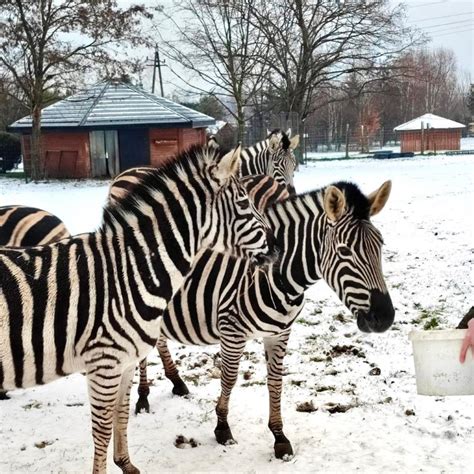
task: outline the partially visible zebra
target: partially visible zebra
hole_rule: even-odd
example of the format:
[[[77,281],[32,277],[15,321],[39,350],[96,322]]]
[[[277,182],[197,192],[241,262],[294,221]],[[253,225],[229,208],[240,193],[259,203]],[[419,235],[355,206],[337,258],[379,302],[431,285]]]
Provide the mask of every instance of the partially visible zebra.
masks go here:
[[[299,134],[291,138],[291,128],[286,133],[279,129],[274,129],[273,131],[269,131],[266,139],[242,150],[241,171],[242,176],[258,175],[263,174],[273,177],[279,183],[289,186],[292,193],[294,190],[293,177],[297,164],[294,152],[299,143]]]
[[[296,159],[294,155],[294,149],[299,145],[299,136],[297,135],[290,139],[291,133],[290,128],[286,133],[278,129],[268,132],[268,137],[264,140],[242,150],[241,155],[241,176],[268,175],[275,179],[277,183],[287,186],[290,193],[294,194],[293,178],[296,167]],[[111,184],[109,191],[109,202],[115,202],[126,196],[141,179],[156,168],[144,166],[132,168],[124,171],[115,177]],[[209,147],[218,149],[219,146],[213,134],[208,139],[207,143]]]
[[[48,244],[71,236],[64,224],[60,219],[46,211],[36,208],[19,205],[0,206],[0,246],[5,246],[22,247]]]
[[[394,319],[394,309],[382,275],[381,261],[382,236],[369,219],[382,210],[390,194],[391,184],[388,180],[377,190],[366,197],[354,184],[342,182],[270,205],[266,214],[281,252],[279,261],[268,268],[255,273],[245,259],[239,259],[213,251],[206,252],[196,263],[180,289],[165,310],[161,335],[157,345],[165,368],[165,374],[174,383],[173,392],[180,395],[188,393],[168,350],[166,337],[184,344],[205,345],[219,343],[222,360],[221,393],[216,409],[218,421],[215,431],[217,442],[224,444],[234,441],[227,419],[230,395],[237,378],[239,363],[247,340],[263,337],[267,367],[267,381],[270,398],[269,427],[275,438],[274,452],[278,459],[293,453],[291,444],[284,434],[281,413],[281,401],[283,362],[292,325],[304,305],[304,291],[317,281],[323,278],[355,316],[360,330],[366,332],[383,332],[390,327]],[[146,366],[146,360],[142,364],[137,409],[148,408]]]
[[[59,218],[41,209],[20,205],[0,206],[0,246],[23,247],[49,244],[71,236],[64,224]],[[7,392],[0,390],[0,400],[8,399]]]
[[[114,431],[114,461],[124,472],[133,473],[139,472],[130,461],[127,439],[130,388],[135,367],[153,347],[160,333],[161,316],[172,296],[183,282],[193,263],[208,246],[258,261],[272,254],[272,245],[268,235],[268,227],[255,209],[245,189],[238,181],[239,150],[232,151],[217,162],[218,151],[207,147],[194,147],[181,155],[177,161],[147,175],[124,200],[105,209],[101,227],[93,233],[79,235],[47,246],[17,249],[0,247],[0,389],[24,388],[45,383],[75,372],[85,371],[88,383],[94,444],[94,472],[106,472],[107,446]]]

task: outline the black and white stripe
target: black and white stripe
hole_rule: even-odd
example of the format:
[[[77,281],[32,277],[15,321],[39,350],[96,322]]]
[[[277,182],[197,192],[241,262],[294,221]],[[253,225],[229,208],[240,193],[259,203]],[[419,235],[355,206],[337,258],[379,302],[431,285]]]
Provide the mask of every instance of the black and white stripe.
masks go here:
[[[97,232],[77,236],[46,246],[21,249],[0,248],[0,388],[8,390],[42,384],[75,372],[84,371],[88,382],[94,442],[94,472],[106,472],[107,449],[113,429],[114,433],[114,461],[125,472],[138,472],[129,459],[126,430],[128,421],[129,395],[134,369],[153,347],[160,333],[160,317],[175,291],[180,287],[196,258],[209,246],[254,259],[271,254],[267,239],[268,227],[256,212],[245,189],[238,181],[239,151],[232,151],[217,162],[217,150],[204,147],[195,147],[182,154],[175,163],[147,175],[124,200],[105,209],[102,227]]]
[[[48,212],[41,209],[19,205],[0,206],[0,246],[24,247],[48,244],[71,236],[61,220]]]
[[[320,279],[324,279],[356,317],[360,330],[380,332],[385,330],[393,323],[394,311],[384,280],[381,267],[382,237],[369,218],[383,208],[390,191],[390,182],[385,183],[378,190],[367,197],[353,184],[341,182],[323,189],[287,199],[272,205],[266,210],[266,216],[274,233],[277,245],[281,250],[279,262],[257,272],[251,268],[248,261],[210,250],[197,260],[181,288],[166,309],[163,319],[162,335],[158,345],[167,376],[174,384],[173,393],[182,394],[187,393],[187,387],[181,379],[169,353],[164,337],[186,344],[204,345],[220,343],[222,361],[221,394],[216,408],[218,420],[215,434],[218,441],[225,444],[233,440],[227,420],[229,397],[237,377],[239,363],[246,341],[263,336],[267,364],[267,380],[270,397],[270,413],[269,426],[275,437],[275,455],[280,458],[293,453],[291,444],[284,434],[280,408],[283,360],[292,324],[304,305],[304,291]],[[143,385],[139,389],[140,398],[137,409],[147,408],[147,387]],[[143,362],[140,369],[147,368]]]
[[[242,176],[260,175],[263,174],[273,177],[278,183],[291,187],[291,191],[294,189],[293,180],[294,173],[297,165],[294,150],[299,145],[299,136],[297,135],[292,138],[290,129],[286,133],[279,129],[272,130],[274,131],[269,131],[266,139],[242,150],[241,171]]]
[[[268,137],[262,141],[241,151],[241,163],[240,172],[242,177],[249,177],[259,175],[266,175],[275,179],[276,183],[287,186],[290,193],[294,193],[293,180],[296,164],[294,149],[298,146],[299,140],[298,135],[290,139],[291,129],[285,133],[278,129],[268,132]],[[149,173],[153,171],[154,167],[134,167],[124,171],[115,177],[111,184],[108,197],[111,203],[121,200]],[[207,147],[219,149],[219,145],[216,140],[214,135],[208,136]]]

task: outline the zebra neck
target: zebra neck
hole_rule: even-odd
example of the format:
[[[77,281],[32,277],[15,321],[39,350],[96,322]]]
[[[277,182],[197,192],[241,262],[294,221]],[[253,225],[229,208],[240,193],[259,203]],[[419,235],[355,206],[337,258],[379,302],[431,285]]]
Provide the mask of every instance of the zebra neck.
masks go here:
[[[113,246],[115,259],[111,264],[121,268],[120,274],[126,275],[128,281],[137,291],[144,302],[144,318],[148,320],[151,308],[160,313],[164,310],[168,302],[181,285],[198,253],[203,246],[202,231],[209,227],[205,211],[197,212],[191,217],[179,222],[179,229],[175,220],[171,218],[173,210],[168,208],[167,212],[157,213],[157,206],[147,207],[147,203],[142,203],[137,207],[137,212],[115,213],[113,218],[106,218],[106,224],[102,230],[102,235],[108,246]]]
[[[319,200],[318,193],[314,192],[290,198],[283,202],[274,204],[267,212],[267,216],[275,236],[276,244],[280,249],[280,258],[274,269],[280,276],[274,281],[289,294],[299,295],[321,278],[320,263],[320,252],[322,237],[322,227],[321,223],[322,209]]]
[[[269,146],[269,140],[264,140],[241,151],[241,177],[263,174],[271,175],[273,170],[272,168],[273,164],[272,160],[270,159]]]

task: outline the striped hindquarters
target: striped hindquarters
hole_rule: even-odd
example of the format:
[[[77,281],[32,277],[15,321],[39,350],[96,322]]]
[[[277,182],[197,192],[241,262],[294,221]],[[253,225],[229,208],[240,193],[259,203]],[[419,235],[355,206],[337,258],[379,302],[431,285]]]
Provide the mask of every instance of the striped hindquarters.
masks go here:
[[[22,247],[43,245],[57,241],[71,236],[69,232],[62,221],[57,217],[43,210],[35,208],[17,205],[19,206],[6,206],[0,207],[0,246]]]
[[[109,190],[108,199],[110,204],[115,204],[126,196],[140,183],[143,178],[153,172],[156,168],[148,167],[136,167],[124,171],[115,177],[110,186]]]

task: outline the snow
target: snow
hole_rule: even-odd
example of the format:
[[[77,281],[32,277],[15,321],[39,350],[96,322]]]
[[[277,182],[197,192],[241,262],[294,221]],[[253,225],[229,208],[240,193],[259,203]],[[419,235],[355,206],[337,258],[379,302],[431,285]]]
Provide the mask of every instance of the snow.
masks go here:
[[[439,129],[450,129],[465,128],[465,125],[436,115],[434,114],[428,113],[421,116],[411,120],[398,126],[393,129],[396,131],[403,131],[420,130],[422,127],[422,123],[424,128]]]
[[[151,358],[149,376],[154,382],[149,399],[152,413],[131,416],[129,430],[130,451],[134,463],[145,472],[237,472],[254,473],[277,472],[472,472],[474,437],[474,397],[426,397],[417,395],[408,333],[413,328],[422,328],[427,313],[438,318],[442,327],[454,327],[473,303],[473,253],[474,155],[442,156],[403,159],[318,162],[300,169],[295,179],[298,191],[305,191],[337,180],[354,180],[368,194],[389,178],[393,181],[392,194],[385,209],[372,220],[384,235],[384,271],[396,310],[396,322],[388,333],[367,335],[359,332],[352,317],[323,282],[307,291],[307,303],[293,330],[286,359],[282,408],[285,433],[292,443],[296,455],[288,462],[274,459],[273,438],[267,427],[268,408],[263,347],[260,341],[249,342],[239,373],[248,372],[247,381],[241,376],[231,396],[229,423],[238,444],[224,447],[217,444],[213,435],[216,420],[214,410],[220,382],[213,377],[215,347],[196,348],[169,344],[191,391],[189,398],[182,399],[173,395],[155,353]],[[90,470],[93,453],[85,378],[78,374],[42,387],[12,392],[10,401],[0,401],[0,434],[2,441],[0,472],[81,472]],[[57,214],[74,233],[92,230],[100,223],[100,208],[107,194],[108,183],[99,181],[26,184],[18,180],[0,178],[0,203],[21,203],[45,208]],[[177,449],[173,441],[181,434],[198,442],[197,448]],[[330,414],[326,405],[331,402],[351,406],[345,413]],[[311,401],[318,410],[312,413],[296,412],[296,404]],[[359,354],[337,354],[337,346],[345,346]],[[119,472],[109,451],[109,472]],[[380,375],[368,375],[373,368],[380,368]],[[135,385],[132,392],[132,408],[137,398]],[[474,368],[471,356],[467,361]]]

